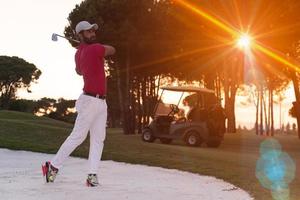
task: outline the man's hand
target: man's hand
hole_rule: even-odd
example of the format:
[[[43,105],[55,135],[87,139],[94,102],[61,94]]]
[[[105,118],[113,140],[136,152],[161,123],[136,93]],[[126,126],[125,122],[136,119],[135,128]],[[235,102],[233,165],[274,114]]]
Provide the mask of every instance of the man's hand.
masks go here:
[[[109,56],[115,54],[116,51],[114,47],[107,45],[103,45],[105,49],[105,56]]]

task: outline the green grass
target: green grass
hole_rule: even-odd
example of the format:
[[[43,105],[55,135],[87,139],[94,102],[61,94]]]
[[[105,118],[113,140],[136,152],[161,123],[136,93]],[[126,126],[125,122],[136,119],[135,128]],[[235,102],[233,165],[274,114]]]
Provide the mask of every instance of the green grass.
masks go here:
[[[120,129],[108,129],[103,156],[103,160],[112,160],[138,164],[143,164],[168,168],[184,170],[204,175],[214,176],[229,182],[249,192],[255,199],[272,200],[271,193],[267,190],[262,188],[255,176],[256,163],[259,157],[259,145],[265,138],[248,133],[230,134],[225,135],[225,139],[221,147],[216,149],[204,147],[200,148],[193,148],[185,146],[182,142],[178,141],[170,145],[163,145],[158,142],[151,144],[142,142],[139,135],[133,135],[127,136],[122,134]],[[72,125],[43,117],[37,117],[29,114],[7,111],[0,111],[0,147],[19,150],[26,150],[38,152],[55,153],[72,129]],[[300,140],[295,136],[277,136],[276,138],[281,143],[283,151],[286,151],[294,160],[298,167],[300,163]],[[295,179],[290,185],[290,200],[297,200],[300,195],[300,173],[297,169]],[[82,157],[88,157],[88,147],[89,143],[87,139],[72,155]]]

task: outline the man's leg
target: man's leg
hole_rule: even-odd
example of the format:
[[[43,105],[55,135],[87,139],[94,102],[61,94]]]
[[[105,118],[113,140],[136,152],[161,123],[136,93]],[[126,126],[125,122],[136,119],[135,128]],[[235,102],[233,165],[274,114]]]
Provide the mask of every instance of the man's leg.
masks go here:
[[[96,114],[94,110],[94,102],[90,99],[88,99],[92,97],[89,97],[81,95],[78,100],[78,104],[76,101],[76,108],[78,112],[74,127],[70,135],[65,141],[62,145],[57,153],[51,162],[51,165],[58,169],[62,166],[64,162],[68,157],[75,149],[78,146],[84,141],[87,135],[89,129],[94,120],[94,118]]]
[[[101,158],[104,145],[104,141],[106,136],[106,131],[107,111],[107,106],[105,100],[99,100],[99,109],[94,121],[91,126],[90,131],[90,139],[89,160],[89,174],[97,174],[99,169],[100,160]]]

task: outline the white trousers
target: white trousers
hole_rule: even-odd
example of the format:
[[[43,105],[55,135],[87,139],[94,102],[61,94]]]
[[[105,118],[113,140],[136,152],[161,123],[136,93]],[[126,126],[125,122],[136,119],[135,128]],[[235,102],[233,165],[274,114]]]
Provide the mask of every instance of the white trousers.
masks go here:
[[[87,136],[88,132],[90,132],[90,141],[89,156],[88,160],[89,164],[89,169],[88,173],[97,174],[102,154],[106,132],[107,109],[107,105],[105,100],[100,99],[82,94],[81,95],[76,102],[75,106],[78,113],[73,130],[69,136],[62,145],[57,153],[51,161],[51,164],[56,168],[61,168],[64,162],[73,151],[84,141]]]

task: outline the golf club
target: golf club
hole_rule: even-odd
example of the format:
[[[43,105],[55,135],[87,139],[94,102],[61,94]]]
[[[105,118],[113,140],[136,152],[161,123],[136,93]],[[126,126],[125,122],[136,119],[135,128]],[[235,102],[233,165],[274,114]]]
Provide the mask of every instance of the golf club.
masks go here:
[[[58,37],[60,37],[65,39],[70,40],[77,43],[80,43],[80,41],[70,38],[66,37],[63,36],[55,33],[53,33],[52,36],[52,41],[58,41]]]

